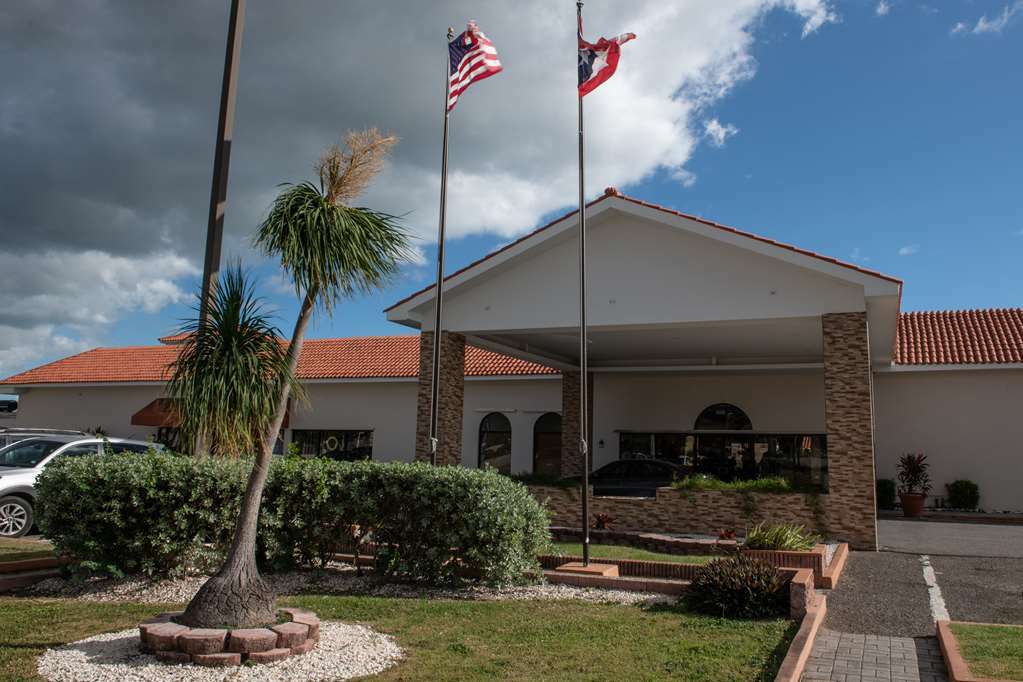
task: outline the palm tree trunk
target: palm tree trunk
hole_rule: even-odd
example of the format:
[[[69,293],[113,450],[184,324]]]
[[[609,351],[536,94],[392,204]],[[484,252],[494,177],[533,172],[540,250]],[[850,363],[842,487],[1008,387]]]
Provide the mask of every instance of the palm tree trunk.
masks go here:
[[[179,622],[191,627],[219,627],[228,626],[245,628],[266,626],[276,622],[275,595],[270,587],[259,574],[255,556],[259,511],[263,491],[272,456],[273,448],[283,423],[290,394],[290,384],[286,379],[282,386],[275,414],[250,473],[232,543],[227,559],[221,569],[203,585],[188,605]],[[304,336],[314,308],[319,289],[315,287],[308,291],[303,301],[288,350],[288,377],[295,376]]]

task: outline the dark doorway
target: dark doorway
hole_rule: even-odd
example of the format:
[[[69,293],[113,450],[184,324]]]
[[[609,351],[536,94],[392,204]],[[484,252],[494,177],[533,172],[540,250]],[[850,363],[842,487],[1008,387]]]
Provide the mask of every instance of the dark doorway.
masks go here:
[[[537,419],[534,425],[533,454],[533,473],[545,476],[558,477],[561,473],[561,433],[562,429],[561,416],[556,413],[550,412],[542,415]]]

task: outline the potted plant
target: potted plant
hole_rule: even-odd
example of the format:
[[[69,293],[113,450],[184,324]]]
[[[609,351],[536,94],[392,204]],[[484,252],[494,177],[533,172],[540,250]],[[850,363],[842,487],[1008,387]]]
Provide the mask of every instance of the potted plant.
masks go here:
[[[906,454],[901,457],[898,464],[899,496],[902,505],[904,516],[912,518],[920,515],[923,509],[924,503],[931,486],[928,470],[929,466],[926,455],[920,454]]]

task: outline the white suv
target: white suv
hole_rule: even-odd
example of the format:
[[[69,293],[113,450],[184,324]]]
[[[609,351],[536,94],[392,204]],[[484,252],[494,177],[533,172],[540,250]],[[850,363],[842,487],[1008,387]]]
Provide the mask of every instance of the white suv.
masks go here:
[[[122,452],[146,453],[151,446],[159,450],[163,447],[143,441],[112,438],[105,439],[68,435],[52,435],[28,438],[0,449],[0,537],[12,538],[21,537],[30,531],[34,522],[34,506],[36,498],[34,482],[45,466],[59,457]]]

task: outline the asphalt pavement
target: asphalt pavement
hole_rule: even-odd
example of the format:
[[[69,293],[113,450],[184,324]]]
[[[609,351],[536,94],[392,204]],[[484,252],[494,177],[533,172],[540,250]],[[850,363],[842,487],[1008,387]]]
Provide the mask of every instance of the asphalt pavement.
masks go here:
[[[970,523],[956,523],[925,521],[878,519],[878,539],[881,550],[935,556],[949,556],[1023,558],[1023,526]]]
[[[989,558],[932,556],[930,560],[950,616],[954,620],[996,623],[1023,624],[1023,559],[993,559]]]

